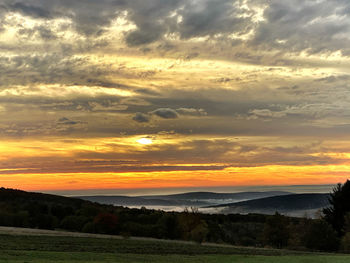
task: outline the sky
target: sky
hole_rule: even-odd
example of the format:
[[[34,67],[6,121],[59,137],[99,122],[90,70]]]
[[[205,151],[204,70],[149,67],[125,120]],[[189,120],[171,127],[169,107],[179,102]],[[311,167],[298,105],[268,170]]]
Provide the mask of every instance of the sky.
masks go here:
[[[0,186],[28,190],[38,190],[145,189],[192,188],[280,185],[336,184],[349,178],[350,166],[350,2],[346,0],[235,0],[4,0],[0,0]]]

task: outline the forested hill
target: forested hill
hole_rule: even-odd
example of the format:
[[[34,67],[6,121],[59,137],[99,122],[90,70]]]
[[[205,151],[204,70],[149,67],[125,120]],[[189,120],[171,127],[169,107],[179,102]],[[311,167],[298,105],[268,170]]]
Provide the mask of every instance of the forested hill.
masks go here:
[[[28,192],[20,190],[10,189],[1,187],[0,190],[0,203],[4,203],[4,202],[12,204],[16,204],[20,205],[35,202],[42,204],[63,205],[68,205],[74,207],[80,207],[83,203],[89,203],[83,200],[71,198],[62,196],[48,194],[33,192]]]
[[[328,197],[329,199],[329,194],[317,194],[314,193],[310,194],[293,194],[280,196],[276,196],[258,199],[246,201],[227,204],[219,205],[215,207],[243,207],[253,209],[284,210],[288,211],[289,210],[296,210],[313,209],[322,208],[329,205]]]

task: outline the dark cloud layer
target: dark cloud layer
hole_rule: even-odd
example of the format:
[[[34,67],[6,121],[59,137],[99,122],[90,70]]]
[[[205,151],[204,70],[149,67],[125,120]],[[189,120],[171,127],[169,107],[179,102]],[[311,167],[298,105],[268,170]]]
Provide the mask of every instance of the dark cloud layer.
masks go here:
[[[349,10],[349,2],[344,0],[324,1],[304,1],[300,0],[284,1],[274,0],[270,1],[258,0],[241,1],[213,0],[198,0],[194,1],[176,0],[165,1],[159,0],[140,0],[126,1],[122,0],[78,1],[57,0],[53,1],[35,0],[18,1],[2,0],[3,10],[18,12],[35,18],[50,19],[60,17],[72,19],[78,32],[88,35],[99,35],[104,33],[104,28],[110,25],[111,21],[122,15],[124,11],[128,12],[127,18],[138,28],[127,33],[125,39],[130,46],[144,45],[163,39],[164,35],[177,34],[182,40],[197,37],[208,37],[232,42],[233,45],[246,42],[247,46],[254,46],[266,50],[281,50],[298,52],[305,51],[311,54],[315,53],[340,51],[345,55],[349,54],[349,42],[350,22],[347,10]],[[251,39],[232,40],[231,34],[238,36],[250,33],[254,34]],[[259,9],[264,10],[262,17],[258,17]]]

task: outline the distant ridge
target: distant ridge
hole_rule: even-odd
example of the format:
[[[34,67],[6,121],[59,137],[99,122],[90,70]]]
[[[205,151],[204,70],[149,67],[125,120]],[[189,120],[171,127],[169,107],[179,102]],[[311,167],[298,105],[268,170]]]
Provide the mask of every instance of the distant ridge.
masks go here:
[[[95,196],[78,196],[74,197],[85,200],[99,203],[104,204],[109,204],[127,206],[203,206],[210,205],[210,203],[202,201],[193,201],[181,200],[177,201],[177,200],[166,199],[146,198],[139,197],[119,196],[104,196],[99,195]]]
[[[150,199],[156,198],[168,200],[185,200],[194,199],[198,200],[209,199],[238,199],[242,200],[247,199],[254,199],[273,196],[282,195],[286,195],[291,194],[290,192],[280,191],[268,191],[264,192],[248,192],[230,193],[226,193],[204,192],[191,192],[178,194],[166,195],[156,195],[144,196],[140,196],[138,197]]]
[[[104,204],[109,204],[127,206],[149,206],[178,207],[191,206],[200,207],[241,201],[273,196],[280,195],[286,195],[292,193],[280,191],[271,191],[267,192],[251,192],[229,193],[201,192],[191,192],[179,194],[167,195],[134,196],[136,197],[116,195],[116,196],[101,195],[85,196],[76,196],[76,198]]]
[[[207,207],[210,208],[214,208],[219,209],[223,213],[257,213],[270,214],[276,212],[285,213],[296,216],[306,212],[316,212],[316,210],[326,207],[330,204],[328,200],[329,194],[320,194],[312,193],[310,194],[293,194],[280,196],[276,196],[252,200],[240,202],[236,202],[227,204],[223,204]]]
[[[323,207],[329,205],[328,198],[330,194],[321,194],[312,193],[308,194],[292,194],[280,196],[276,196],[246,201],[227,204],[218,205],[214,207],[238,206],[248,207],[254,209],[284,209],[288,210],[293,209],[313,209]]]

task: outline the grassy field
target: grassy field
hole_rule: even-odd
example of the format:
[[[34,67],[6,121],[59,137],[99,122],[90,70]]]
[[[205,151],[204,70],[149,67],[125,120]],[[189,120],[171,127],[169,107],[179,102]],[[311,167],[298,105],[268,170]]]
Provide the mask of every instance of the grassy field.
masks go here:
[[[172,242],[151,240],[115,239],[86,237],[58,236],[42,236],[10,235],[0,234],[0,262],[15,263],[24,262],[47,263],[70,263],[85,262],[108,263],[106,262],[127,263],[145,262],[154,263],[168,263],[172,262],[181,263],[206,263],[229,263],[233,262],[242,263],[346,263],[350,262],[350,256],[326,254],[309,253],[307,254],[294,251],[270,249],[245,248],[229,246],[223,246],[201,245],[183,242]]]
[[[63,252],[41,251],[24,251],[2,250],[0,254],[0,262],[15,263],[21,262],[26,263],[32,262],[39,263],[80,263],[84,262],[107,263],[169,263],[231,263],[235,262],[240,263],[349,263],[350,257],[346,256],[317,255],[271,256],[228,255],[158,255],[106,253],[80,252]]]

